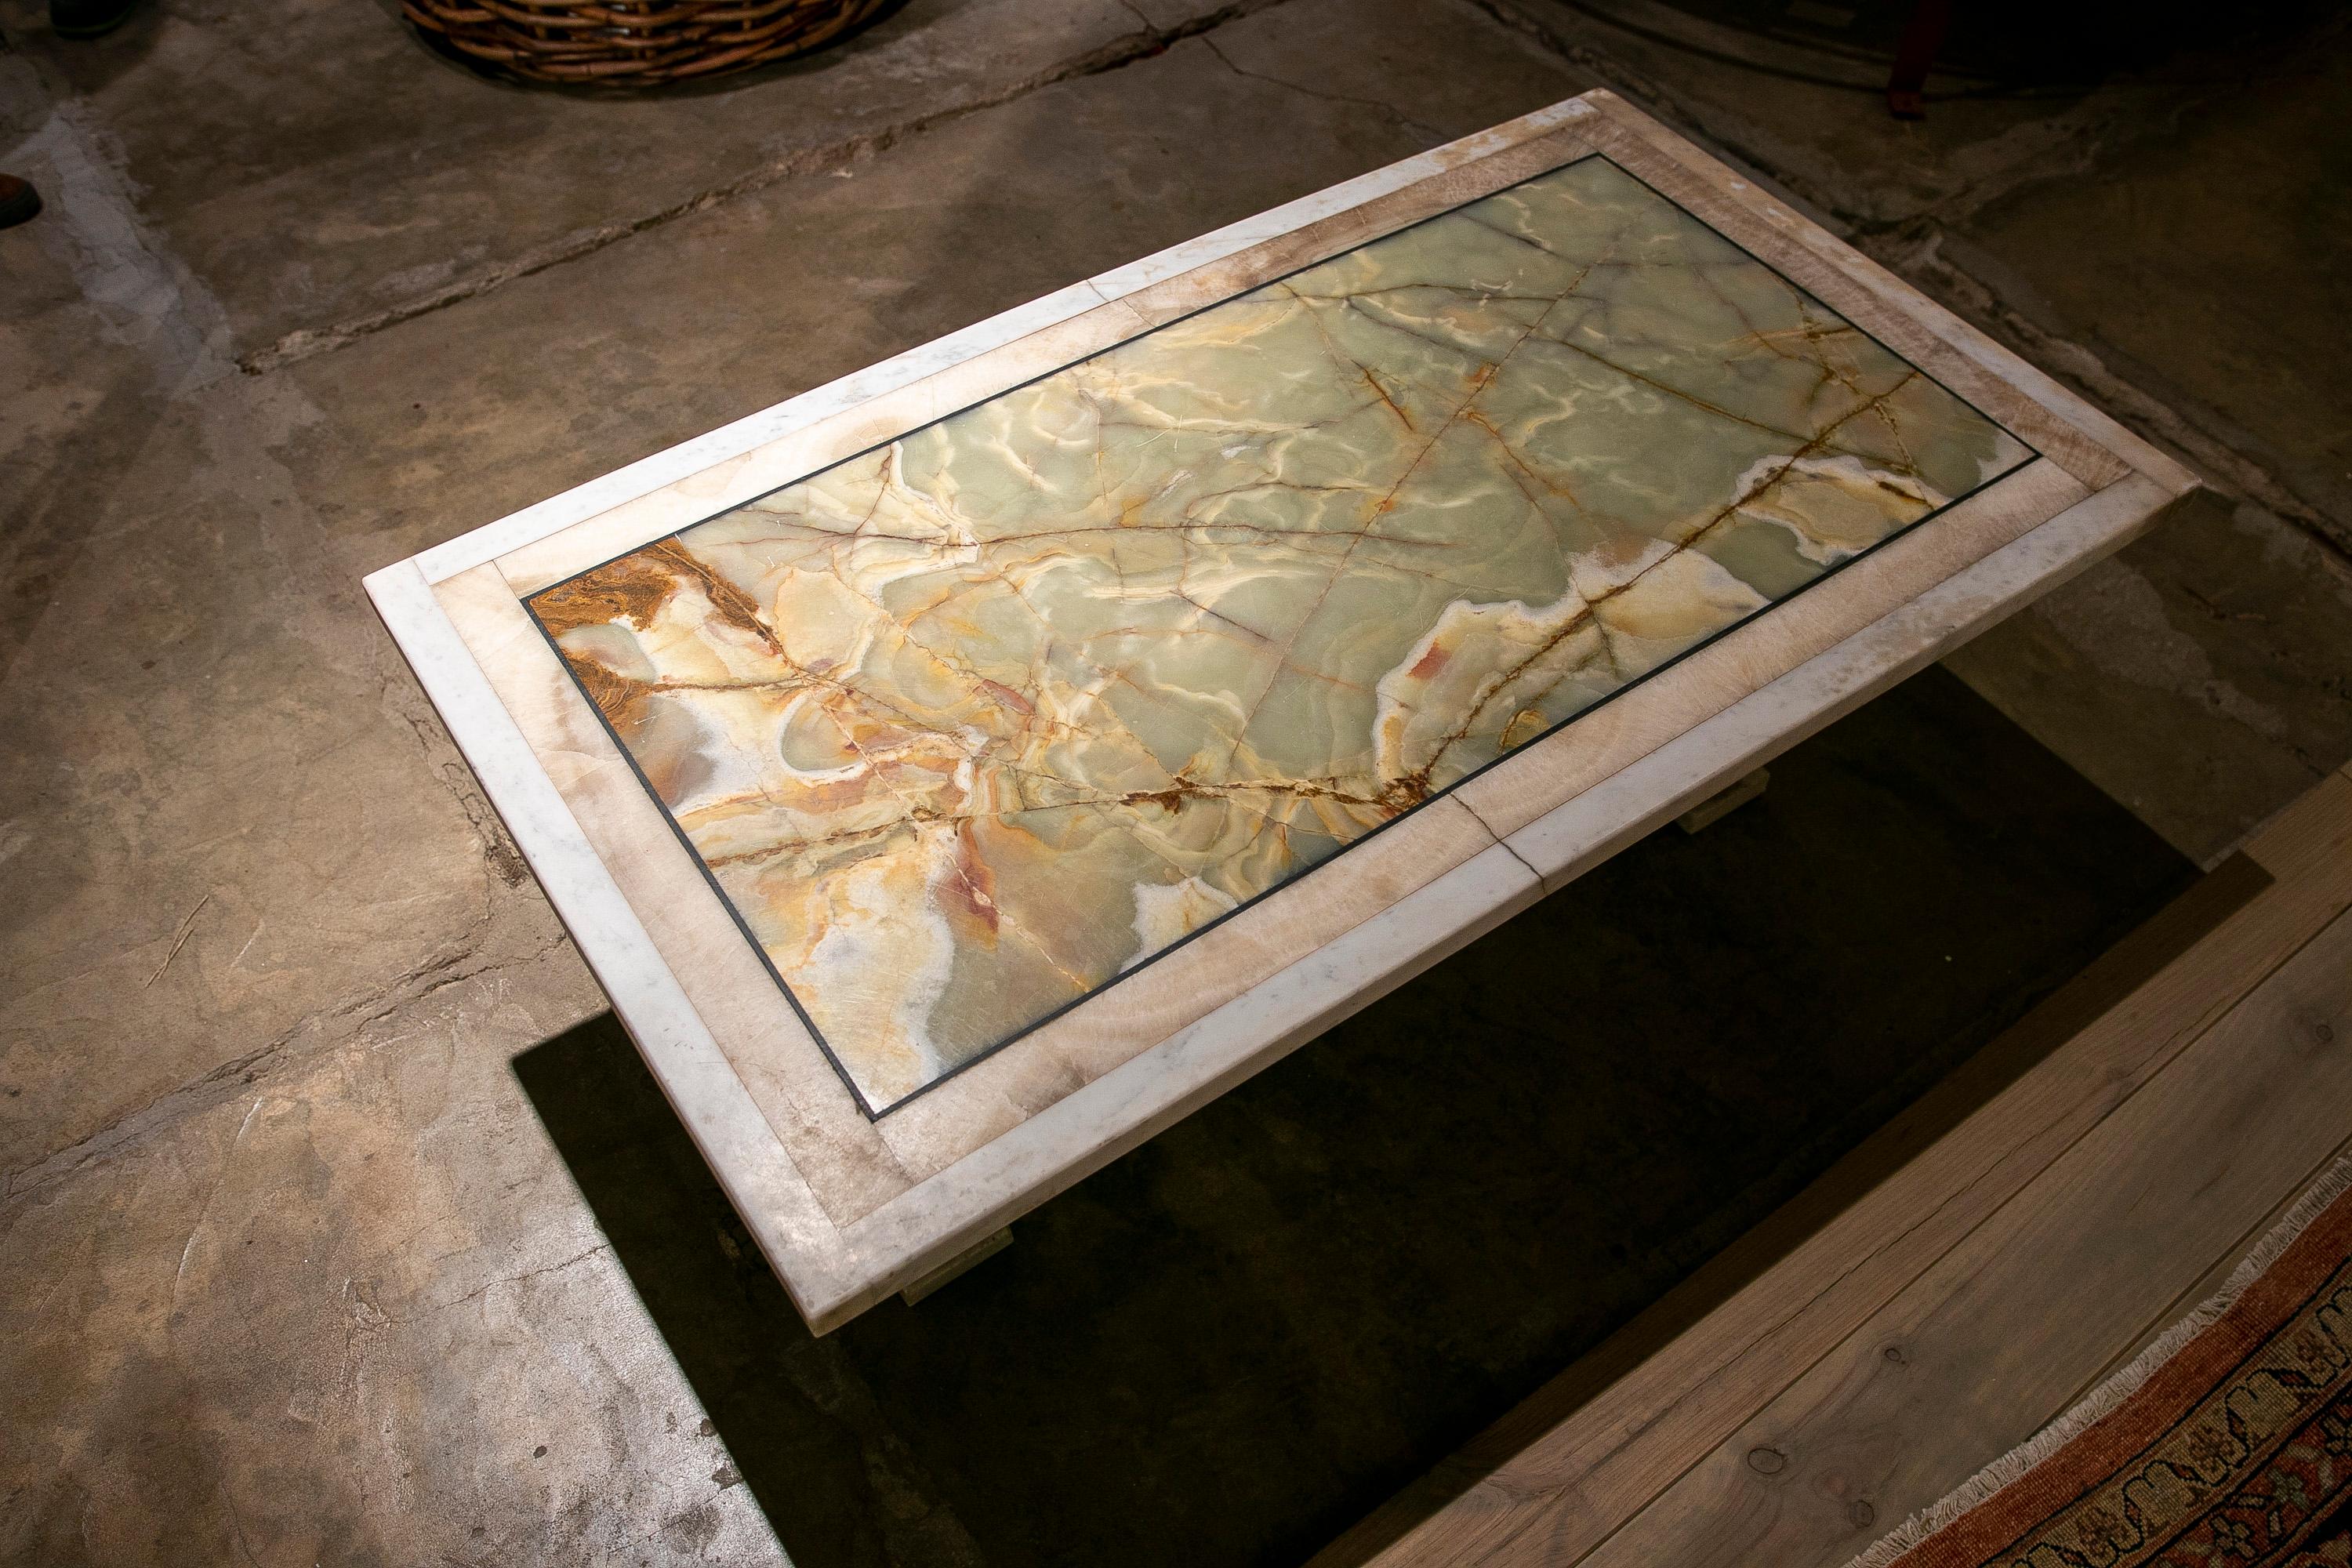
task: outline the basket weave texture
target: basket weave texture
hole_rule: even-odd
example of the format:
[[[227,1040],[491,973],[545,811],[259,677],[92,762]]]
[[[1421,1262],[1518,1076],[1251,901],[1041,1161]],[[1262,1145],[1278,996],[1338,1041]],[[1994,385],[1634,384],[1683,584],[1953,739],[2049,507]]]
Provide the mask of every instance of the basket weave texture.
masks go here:
[[[402,0],[408,20],[453,48],[513,76],[547,82],[656,86],[751,68],[814,49],[872,19],[893,0]]]

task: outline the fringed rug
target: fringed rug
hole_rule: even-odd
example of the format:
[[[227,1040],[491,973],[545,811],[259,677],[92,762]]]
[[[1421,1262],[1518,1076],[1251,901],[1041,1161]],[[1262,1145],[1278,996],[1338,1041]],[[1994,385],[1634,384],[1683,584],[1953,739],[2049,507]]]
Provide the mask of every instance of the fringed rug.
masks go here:
[[[2056,1423],[1856,1559],[1853,1568],[2340,1568],[2352,1563],[2352,1160],[2336,1164],[2233,1274],[2224,1289]]]

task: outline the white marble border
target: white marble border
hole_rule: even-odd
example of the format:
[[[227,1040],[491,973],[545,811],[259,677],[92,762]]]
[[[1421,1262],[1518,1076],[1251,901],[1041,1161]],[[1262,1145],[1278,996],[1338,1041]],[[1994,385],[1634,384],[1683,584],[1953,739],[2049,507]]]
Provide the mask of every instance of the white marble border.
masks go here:
[[[1593,114],[1639,120],[1606,94],[1566,102],[1325,191],[1044,298],[614,472],[367,577],[371,597],[678,1114],[812,1328],[824,1332],[1066,1188],[1755,766],[1804,738],[2128,541],[2191,481],[2179,469],[1956,321],[1938,333],[1988,357],[1990,369],[2126,454],[2140,468],[1594,785],[1200,1020],[1071,1093],[845,1228],[835,1226],[732,1068],[435,597],[432,585],[961,363],[1162,281]]]

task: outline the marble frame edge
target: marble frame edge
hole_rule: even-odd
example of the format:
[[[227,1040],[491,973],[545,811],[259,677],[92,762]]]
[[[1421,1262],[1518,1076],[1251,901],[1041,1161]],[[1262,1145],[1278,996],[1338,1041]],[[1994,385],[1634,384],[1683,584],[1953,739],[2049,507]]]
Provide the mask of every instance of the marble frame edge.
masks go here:
[[[972,359],[1414,184],[1602,115],[1772,226],[1790,247],[1851,247],[1606,89],[1585,93],[1308,195],[1051,293],[630,464],[367,575],[369,595],[688,1132],[814,1332],[827,1332],[1003,1224],[1065,1190],[1772,755],[1787,749],[2121,546],[2200,482],[2194,474],[1949,310],[1874,263],[1864,288],[2117,460],[2126,472],[2021,536],[1515,831],[1192,1023],[1058,1099],[845,1226],[831,1221],[681,988],[434,595],[432,585]]]

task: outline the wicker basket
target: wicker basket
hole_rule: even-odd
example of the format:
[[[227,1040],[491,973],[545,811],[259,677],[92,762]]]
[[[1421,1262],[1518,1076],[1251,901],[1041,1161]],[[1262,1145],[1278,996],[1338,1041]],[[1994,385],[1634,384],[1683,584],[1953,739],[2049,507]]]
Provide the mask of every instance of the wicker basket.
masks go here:
[[[504,73],[537,81],[648,87],[695,80],[764,65],[819,47],[874,18],[896,0],[402,0],[407,18],[438,43]]]

